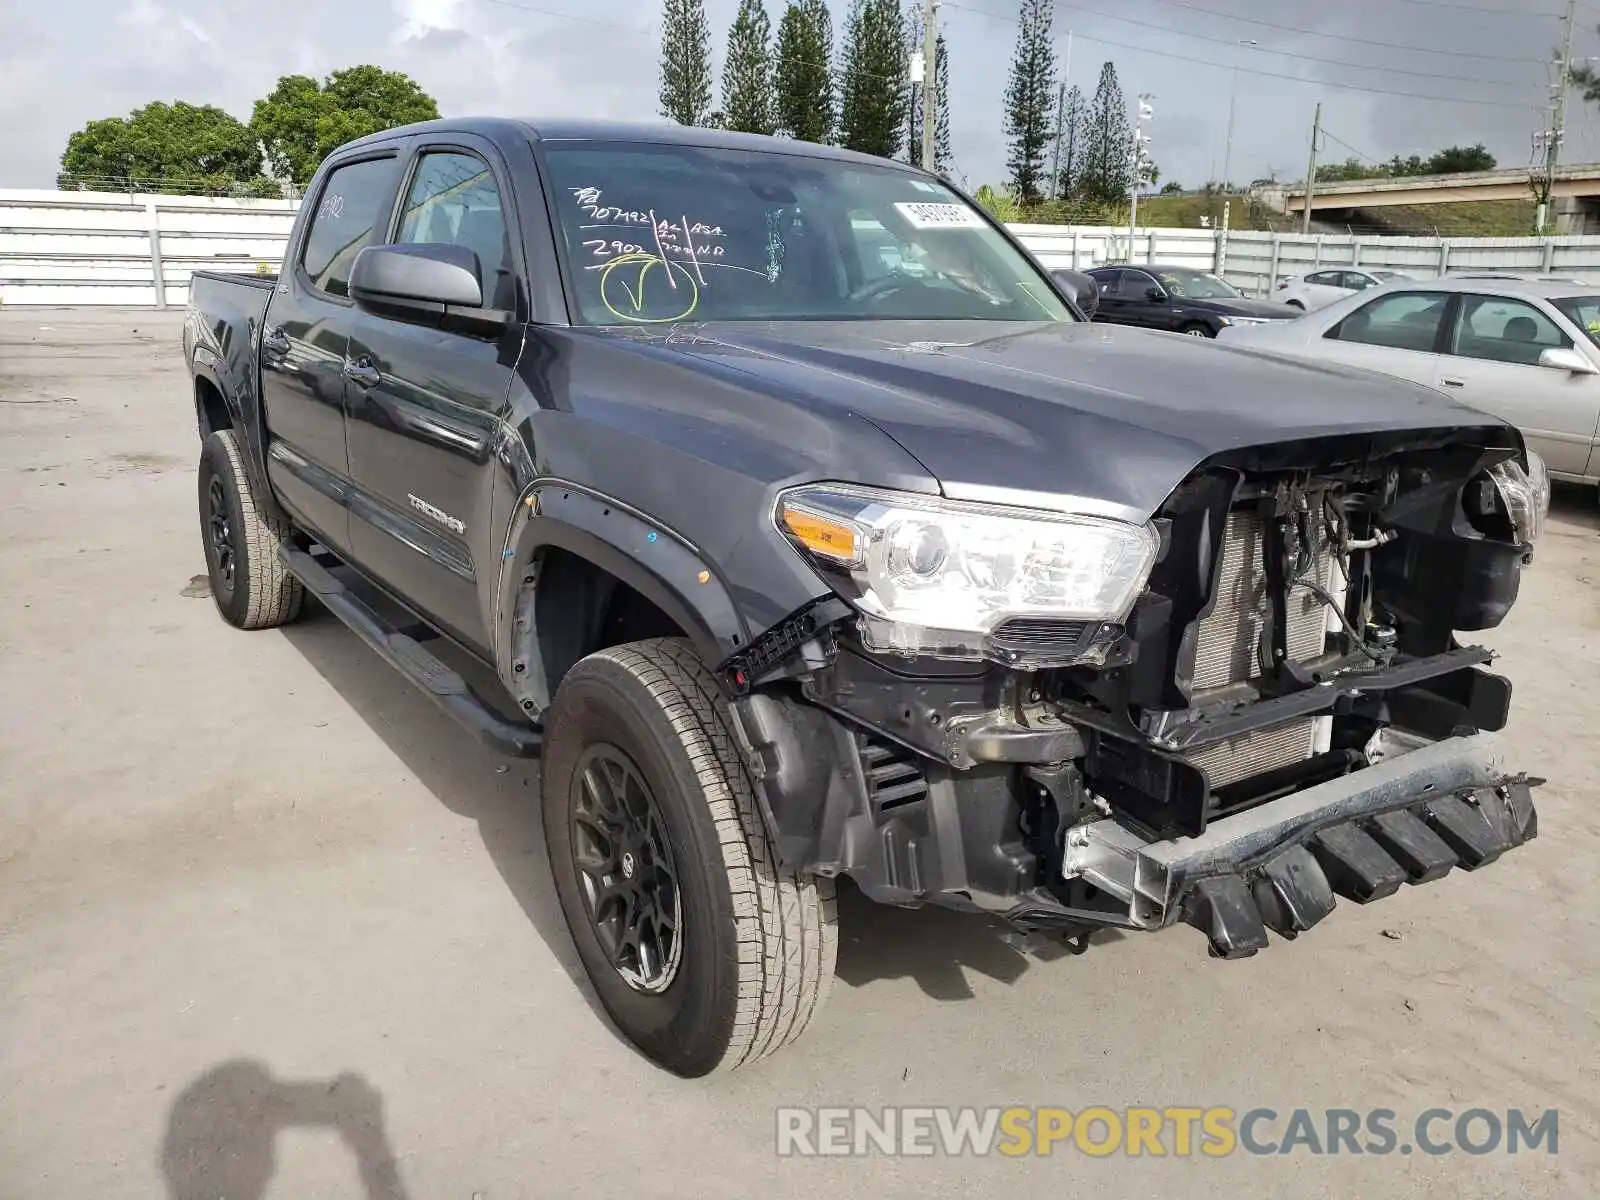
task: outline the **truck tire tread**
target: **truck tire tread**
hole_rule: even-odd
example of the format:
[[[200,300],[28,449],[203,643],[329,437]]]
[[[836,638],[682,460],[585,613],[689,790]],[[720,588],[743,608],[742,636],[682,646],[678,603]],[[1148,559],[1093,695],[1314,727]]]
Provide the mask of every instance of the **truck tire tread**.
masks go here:
[[[223,485],[236,499],[239,512],[238,527],[234,533],[237,584],[246,590],[242,603],[226,606],[213,587],[213,596],[224,618],[242,630],[259,630],[280,626],[294,620],[301,610],[305,593],[299,580],[290,573],[279,558],[278,549],[290,532],[283,522],[261,511],[257,506],[234,430],[222,429],[208,435],[202,456],[211,458],[210,469],[222,477]],[[201,475],[201,505],[204,513],[206,478],[204,470]]]

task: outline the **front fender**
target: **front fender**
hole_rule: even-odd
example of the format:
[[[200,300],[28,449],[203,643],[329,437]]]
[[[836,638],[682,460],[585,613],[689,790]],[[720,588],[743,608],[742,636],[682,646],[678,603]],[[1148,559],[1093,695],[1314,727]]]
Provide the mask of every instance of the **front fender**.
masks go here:
[[[522,493],[508,527],[501,563],[495,629],[495,654],[501,679],[534,719],[550,704],[551,690],[539,655],[527,651],[535,643],[531,591],[536,585],[535,563],[541,550],[557,547],[587,560],[642,594],[685,630],[707,663],[717,664],[749,643],[750,631],[717,567],[689,540],[618,500],[569,481],[545,478],[533,481]]]

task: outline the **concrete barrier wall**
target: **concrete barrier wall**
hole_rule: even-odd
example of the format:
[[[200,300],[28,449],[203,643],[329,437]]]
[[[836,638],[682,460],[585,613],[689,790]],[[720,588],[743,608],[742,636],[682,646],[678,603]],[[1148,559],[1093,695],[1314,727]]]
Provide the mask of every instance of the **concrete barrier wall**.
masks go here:
[[[187,301],[189,273],[204,268],[246,272],[278,270],[297,203],[288,201],[34,190],[0,190],[0,302],[10,305],[182,306]],[[1218,271],[1250,295],[1269,296],[1278,279],[1319,269],[1353,265],[1397,270],[1422,277],[1477,271],[1510,271],[1600,279],[1600,236],[1506,239],[1372,237],[1281,234],[1172,228],[1140,229],[1130,238],[1127,228],[1020,224],[1010,227],[1047,267],[1087,268],[1110,262],[1158,262]]]

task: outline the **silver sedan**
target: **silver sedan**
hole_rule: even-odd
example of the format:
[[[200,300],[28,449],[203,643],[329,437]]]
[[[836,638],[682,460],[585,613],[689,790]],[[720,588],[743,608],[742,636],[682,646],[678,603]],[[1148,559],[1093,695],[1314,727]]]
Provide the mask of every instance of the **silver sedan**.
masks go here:
[[[1397,282],[1357,294],[1291,322],[1223,330],[1222,339],[1232,345],[1311,359],[1333,361],[1394,375],[1450,393],[1464,402],[1515,424],[1556,477],[1576,482],[1600,482],[1600,288],[1560,282],[1465,279]]]

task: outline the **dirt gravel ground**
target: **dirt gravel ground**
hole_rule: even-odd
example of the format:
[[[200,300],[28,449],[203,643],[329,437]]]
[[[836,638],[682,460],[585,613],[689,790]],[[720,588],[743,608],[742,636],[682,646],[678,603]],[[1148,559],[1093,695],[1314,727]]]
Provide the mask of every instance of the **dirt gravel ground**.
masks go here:
[[[1022,957],[980,919],[877,908],[846,894],[838,987],[810,1041],[787,1057],[731,1078],[680,1082],[643,1062],[596,1016],[553,898],[538,830],[534,768],[492,758],[323,612],[282,631],[244,635],[223,625],[205,594],[195,508],[196,436],[178,344],[180,314],[10,311],[0,316],[0,1198],[283,1197],[847,1196],[1354,1197],[1586,1197],[1600,1193],[1600,1075],[1597,724],[1600,720],[1600,506],[1592,492],[1564,492],[1512,619],[1490,637],[1518,691],[1511,739],[1525,768],[1544,777],[1539,839],[1474,877],[1459,874],[1364,909],[1347,904],[1307,938],[1235,965],[1210,962],[1193,930],[1109,940],[1082,957]],[[1095,1159],[1062,1147],[1052,1157],[799,1159],[775,1155],[775,1107],[848,1104],[1301,1107],[1393,1108],[1404,1122],[1430,1107],[1560,1109],[1559,1154]]]

